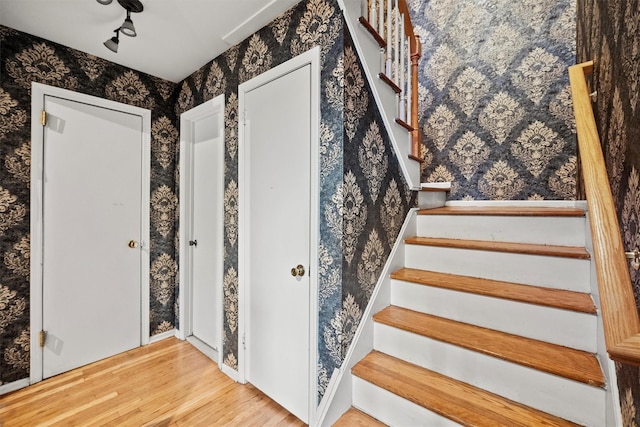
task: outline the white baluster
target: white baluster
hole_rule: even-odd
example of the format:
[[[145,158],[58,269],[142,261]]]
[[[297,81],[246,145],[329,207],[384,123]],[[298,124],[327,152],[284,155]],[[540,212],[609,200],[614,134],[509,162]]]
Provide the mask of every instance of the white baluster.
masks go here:
[[[400,57],[400,87],[402,91],[401,94],[401,99],[400,118],[406,122],[406,112],[403,100],[406,100],[406,92],[405,81],[406,83],[405,75],[406,71],[405,67],[406,45],[406,39],[404,35],[405,31],[404,16],[402,16],[400,27],[401,40]]]
[[[370,20],[369,13],[369,0],[361,0],[361,16],[365,18],[368,22]]]
[[[393,14],[395,23],[394,28],[394,51],[393,55],[394,69],[394,76],[393,80],[396,85],[400,84],[399,83],[399,76],[400,44],[400,15],[399,10],[396,4]]]
[[[379,26],[378,27],[378,33],[380,36],[384,38],[384,27],[385,23],[384,14],[384,0],[379,0],[379,17],[378,22]]]
[[[385,50],[385,59],[384,72],[387,76],[391,76],[391,31],[390,33],[391,26],[389,21],[391,18],[391,4],[392,0],[386,0],[386,5],[387,13],[385,21],[386,31],[384,34],[379,34],[387,41],[387,46]]]
[[[377,25],[377,10],[376,1],[372,0],[370,4],[369,22],[371,26],[375,29]]]

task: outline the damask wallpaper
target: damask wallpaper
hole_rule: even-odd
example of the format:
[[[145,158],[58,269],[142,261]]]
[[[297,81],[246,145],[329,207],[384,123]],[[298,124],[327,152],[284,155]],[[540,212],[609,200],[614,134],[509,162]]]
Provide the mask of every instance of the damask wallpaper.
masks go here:
[[[323,199],[325,217],[329,231],[329,237],[342,238],[342,270],[340,303],[330,319],[321,319],[320,371],[322,380],[328,380],[333,368],[340,366],[353,339],[360,320],[409,210],[416,204],[416,193],[409,190],[384,125],[351,38],[345,25],[345,40],[342,60],[344,88],[343,177],[342,182],[330,199]],[[342,218],[339,217],[338,199],[342,199]]]
[[[422,58],[419,65],[420,127],[423,133],[423,181],[453,181],[450,199],[534,199],[575,199],[576,152],[567,68],[575,63],[575,0],[461,0],[408,0],[410,12],[423,46]]]
[[[267,26],[201,68],[181,83],[176,108],[177,115],[224,92],[227,102],[225,117],[225,185],[224,336],[224,364],[237,370],[238,346],[238,227],[238,85],[317,45],[321,47],[320,197],[319,303],[319,399],[323,394],[333,370],[340,366],[371,293],[413,199],[406,186],[370,92],[343,21],[337,0],[308,0],[300,3]]]
[[[176,84],[172,83],[114,64],[102,59],[0,25],[0,253],[2,257],[0,261],[0,385],[28,377],[29,373],[29,352],[30,192],[30,140],[31,82],[38,82],[145,108],[152,110],[151,163],[151,290],[150,329],[152,334],[157,334],[174,328],[174,291],[177,271],[175,242],[176,236],[175,217],[177,209],[175,182],[176,148],[179,140],[174,109]]]
[[[626,250],[640,249],[640,144],[640,47],[640,2],[636,0],[586,0],[578,3],[577,18],[577,40],[578,62],[593,60],[595,65],[590,88],[598,92],[594,110],[617,213]],[[616,364],[622,411],[623,423],[625,427],[640,425],[640,370],[635,366]],[[640,309],[640,271],[630,267],[630,273],[634,288],[637,305]]]

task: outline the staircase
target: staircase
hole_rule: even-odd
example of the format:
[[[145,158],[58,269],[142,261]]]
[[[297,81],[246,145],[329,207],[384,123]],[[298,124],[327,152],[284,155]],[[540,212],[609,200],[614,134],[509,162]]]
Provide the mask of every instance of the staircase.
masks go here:
[[[585,247],[587,227],[584,208],[526,206],[526,202],[515,206],[447,206],[418,212],[415,226],[416,236],[404,238],[404,266],[391,273],[389,305],[373,315],[373,349],[352,367],[352,408],[333,425],[340,426],[367,425],[420,426],[463,425],[471,426],[607,425],[605,379],[598,357],[598,321],[596,307],[590,295],[591,259]]]

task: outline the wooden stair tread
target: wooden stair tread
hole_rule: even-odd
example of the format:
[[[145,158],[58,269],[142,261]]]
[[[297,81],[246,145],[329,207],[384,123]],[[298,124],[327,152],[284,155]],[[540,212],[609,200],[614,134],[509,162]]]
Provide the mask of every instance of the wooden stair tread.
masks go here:
[[[585,293],[506,282],[445,273],[441,273],[409,268],[403,268],[392,273],[390,278],[418,284],[487,296],[515,301],[591,314],[597,314],[595,305],[590,295]]]
[[[405,239],[405,243],[409,244],[463,249],[480,250],[496,252],[504,252],[533,255],[552,256],[581,259],[589,259],[590,255],[584,247],[561,246],[521,243],[490,241],[423,237],[412,237]]]
[[[383,427],[387,424],[382,423],[374,418],[355,408],[352,407],[344,413],[333,425],[333,427],[349,427],[353,426],[358,427],[358,426],[367,427]]]
[[[493,207],[491,206],[447,206],[439,208],[420,210],[418,215],[454,215],[503,216],[548,217],[585,217],[585,212],[583,209],[575,208],[531,207],[507,206]]]
[[[376,41],[382,49],[386,48],[386,42],[384,39],[378,32],[369,22],[366,18],[361,16],[358,20],[361,25],[365,28]]]
[[[511,362],[594,386],[603,387],[605,380],[598,361],[594,354],[570,348],[451,320],[394,306],[389,306],[373,316],[374,321],[417,334]]]
[[[360,378],[460,424],[467,426],[573,426],[577,425],[568,421],[526,406],[462,382],[432,371],[373,350],[352,368],[352,373]]]
[[[403,120],[399,118],[396,118],[395,121],[397,124],[404,128],[409,132],[413,132],[414,130],[414,128],[409,124]]]
[[[383,74],[382,72],[378,74],[378,77],[390,87],[395,93],[399,94],[403,91],[402,90],[396,83],[391,80],[391,78],[384,73]]]

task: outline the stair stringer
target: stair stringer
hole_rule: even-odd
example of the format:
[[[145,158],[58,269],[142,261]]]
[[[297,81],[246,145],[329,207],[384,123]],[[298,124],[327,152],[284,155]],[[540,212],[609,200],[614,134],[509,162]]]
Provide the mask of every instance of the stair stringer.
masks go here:
[[[309,425],[316,426],[331,426],[345,412],[352,406],[353,377],[351,370],[354,365],[373,350],[374,324],[372,315],[390,305],[391,273],[403,267],[405,261],[404,240],[416,234],[417,226],[417,215],[418,209],[414,208],[409,211],[394,245],[375,287],[369,302],[363,314],[351,344],[340,368],[335,370],[330,384],[323,398],[318,411],[318,417]]]
[[[356,0],[337,0],[343,13],[347,27],[350,32],[357,52],[369,83],[377,106],[397,157],[404,177],[410,189],[418,191],[420,187],[420,162],[409,158],[411,151],[411,134],[395,122],[397,115],[397,99],[394,91],[377,76],[380,71],[380,48],[377,43],[359,22],[361,2]]]
[[[602,318],[602,313],[594,258],[592,255],[591,266],[591,278],[590,285],[592,298],[596,306],[598,315],[596,343],[597,351],[597,355],[606,380],[605,409],[605,418],[606,426],[621,426],[623,425],[615,364],[608,356],[606,348]],[[585,247],[589,253],[593,254],[593,244],[590,223],[590,216],[588,211],[585,206],[586,215],[585,218]]]

